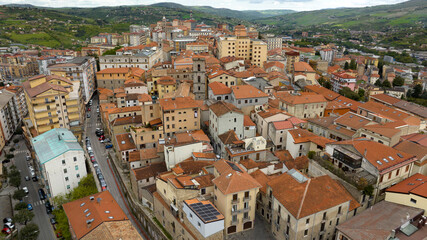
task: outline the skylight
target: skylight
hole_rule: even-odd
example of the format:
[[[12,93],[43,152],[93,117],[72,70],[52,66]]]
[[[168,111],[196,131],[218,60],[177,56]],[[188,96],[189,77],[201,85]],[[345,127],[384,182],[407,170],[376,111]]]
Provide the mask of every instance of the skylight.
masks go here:
[[[388,160],[385,158],[383,158],[383,161],[387,163],[388,163]]]
[[[393,161],[394,161],[394,158],[390,156],[388,158]]]
[[[382,165],[382,162],[380,161],[378,161],[376,162],[380,165]]]

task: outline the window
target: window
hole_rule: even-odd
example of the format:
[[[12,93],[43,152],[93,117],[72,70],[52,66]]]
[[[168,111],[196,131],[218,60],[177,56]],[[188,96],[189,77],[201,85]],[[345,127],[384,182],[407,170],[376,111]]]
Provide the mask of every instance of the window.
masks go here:
[[[70,189],[70,185],[67,185],[67,189]]]
[[[66,164],[65,160],[62,160],[62,164],[65,165]]]
[[[77,160],[77,157],[73,157],[74,162],[78,161]]]
[[[324,231],[325,227],[325,224],[324,221],[321,225],[321,227],[320,231]]]
[[[249,191],[246,191],[244,195],[244,198],[249,198]]]
[[[244,209],[248,209],[249,207],[249,203],[248,202],[244,202]]]
[[[405,171],[406,173],[409,169],[409,165],[407,165]]]
[[[62,170],[65,172],[63,173],[67,173],[67,169]]]
[[[76,174],[76,177],[79,178],[80,178],[80,174]]]
[[[323,215],[323,220],[327,219],[326,218],[326,212],[324,212]]]
[[[306,220],[306,224],[309,224],[310,220],[308,217]]]
[[[341,209],[342,209],[341,205],[338,209],[338,214],[341,214]]]
[[[201,227],[201,223],[199,221],[198,223],[198,227],[200,228]]]
[[[411,197],[410,202],[416,204],[417,202],[417,200],[412,198]]]
[[[249,213],[247,212],[245,212],[243,218],[245,219],[249,219]]]
[[[69,181],[69,178],[67,177],[65,177],[65,181]]]
[[[193,218],[193,216],[190,212],[190,218]]]
[[[76,164],[75,169],[75,170],[79,170],[79,168]]]
[[[336,225],[339,225],[339,218],[337,218]]]
[[[233,215],[232,218],[232,222],[236,222],[237,220],[237,215]]]
[[[202,195],[206,194],[206,190],[207,189],[203,188],[201,190],[201,195]]]
[[[304,230],[304,236],[307,236],[308,234],[308,229]]]
[[[401,169],[397,169],[396,174],[397,177],[399,174],[399,170]]]
[[[237,210],[237,205],[232,205],[232,212],[238,211]]]

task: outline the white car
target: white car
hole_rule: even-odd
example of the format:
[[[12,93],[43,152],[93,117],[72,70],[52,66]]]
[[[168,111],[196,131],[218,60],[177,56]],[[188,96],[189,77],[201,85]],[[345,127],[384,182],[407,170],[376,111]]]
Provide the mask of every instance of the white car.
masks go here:
[[[24,190],[25,194],[28,194],[29,192],[28,188],[26,187],[21,188]]]
[[[87,147],[88,152],[92,152],[92,148],[91,147]]]

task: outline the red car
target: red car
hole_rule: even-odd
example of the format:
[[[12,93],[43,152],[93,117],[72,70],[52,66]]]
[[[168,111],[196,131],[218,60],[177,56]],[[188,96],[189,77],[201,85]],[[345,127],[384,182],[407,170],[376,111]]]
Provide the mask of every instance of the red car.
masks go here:
[[[104,134],[103,136],[102,134],[99,138],[99,141],[106,139],[105,138]]]
[[[89,107],[87,111],[91,111],[91,107],[90,109]]]
[[[5,227],[2,229],[2,233],[7,234],[5,235],[10,235],[11,233],[11,229],[7,227]]]
[[[95,162],[95,157],[93,156],[91,156],[91,161],[92,163]]]

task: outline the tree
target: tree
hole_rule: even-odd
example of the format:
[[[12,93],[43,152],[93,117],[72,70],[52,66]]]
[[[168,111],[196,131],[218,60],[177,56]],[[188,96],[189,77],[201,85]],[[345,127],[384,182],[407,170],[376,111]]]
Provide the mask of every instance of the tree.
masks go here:
[[[344,70],[348,70],[349,68],[349,64],[346,60],[344,67]]]
[[[375,86],[380,87],[382,86],[381,80],[379,78],[374,84]]]
[[[382,82],[382,87],[385,88],[391,88],[391,84],[387,79]]]
[[[348,87],[346,87],[342,88],[339,92],[339,94],[340,94],[344,96],[354,100],[359,101],[360,98],[358,94],[353,91]]]
[[[27,203],[23,202],[20,202],[16,204],[14,208],[14,210],[18,211],[21,210],[22,210],[27,208]]]
[[[21,176],[19,172],[18,173],[9,177],[9,183],[13,186],[17,188],[21,185]]]
[[[14,218],[15,222],[17,222],[21,224],[27,225],[27,222],[31,221],[33,219],[34,215],[35,214],[27,209],[22,209],[24,210],[21,210],[16,214]]]
[[[324,85],[325,88],[330,89],[332,88],[332,85],[330,81],[326,81]]]
[[[95,181],[92,174],[88,174],[86,177],[82,178],[80,182],[78,187],[74,188],[73,191],[70,192],[70,198],[69,196],[70,201],[73,201],[87,196],[98,192]]]
[[[392,83],[394,87],[395,86],[403,86],[404,84],[404,79],[400,76],[398,76],[394,78]]]
[[[38,225],[34,224],[35,223],[30,223],[21,229],[18,236],[19,240],[36,240],[38,237],[39,233],[39,229]]]
[[[352,59],[349,65],[349,68],[353,70],[356,70],[357,68],[357,64],[355,60],[353,59]]]
[[[365,90],[361,88],[358,89],[358,94],[361,99],[363,100],[363,99],[365,95]]]
[[[368,185],[364,187],[363,192],[366,196],[367,195],[372,196],[374,189],[375,188],[371,185]]]
[[[419,98],[421,96],[422,92],[422,86],[419,84],[417,84],[413,89],[412,97],[417,98]]]
[[[13,198],[20,201],[26,196],[26,192],[25,194],[24,190],[20,189],[18,190],[16,190],[13,195]]]

